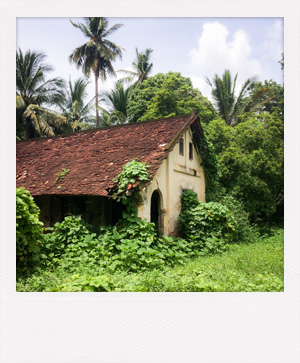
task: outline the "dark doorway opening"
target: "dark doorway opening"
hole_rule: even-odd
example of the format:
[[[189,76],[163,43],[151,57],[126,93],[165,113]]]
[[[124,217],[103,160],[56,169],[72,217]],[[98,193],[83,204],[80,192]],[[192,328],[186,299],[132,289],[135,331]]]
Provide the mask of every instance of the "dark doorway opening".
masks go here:
[[[161,207],[159,191],[155,190],[152,195],[151,198],[151,212],[150,221],[155,224],[156,229],[158,234],[159,234],[160,230],[160,211]]]

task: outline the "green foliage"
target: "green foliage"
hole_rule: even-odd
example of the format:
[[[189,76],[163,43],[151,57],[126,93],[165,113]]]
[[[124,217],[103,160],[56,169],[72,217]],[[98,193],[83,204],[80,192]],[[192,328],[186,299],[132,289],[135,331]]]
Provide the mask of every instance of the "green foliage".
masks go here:
[[[197,194],[188,190],[181,195],[181,212],[179,216],[179,228],[181,236],[187,240],[195,250],[204,254],[208,254],[222,252],[226,250],[225,240],[227,242],[231,241],[236,230],[237,224],[232,212],[225,206],[219,203],[209,202],[211,203],[202,203],[197,198]]]
[[[221,191],[214,195],[214,203],[200,203],[196,193],[190,190],[185,191],[181,197],[181,212],[179,218],[179,225],[182,236],[191,240],[205,240],[204,245],[210,244],[210,253],[213,246],[217,247],[218,237],[222,240],[225,236],[227,242],[248,243],[257,241],[259,234],[257,228],[250,224],[249,215],[245,210],[244,204],[233,196],[220,187]],[[209,239],[213,237],[214,241]],[[190,237],[187,233],[191,233]]]
[[[283,291],[284,283],[284,277],[283,230],[280,230],[271,237],[261,239],[254,244],[230,245],[228,251],[221,255],[203,256],[190,260],[184,265],[180,265],[158,269],[147,270],[129,273],[125,271],[118,271],[111,273],[106,270],[90,270],[83,267],[81,271],[74,274],[60,268],[54,271],[40,270],[30,277],[20,278],[17,283],[17,291],[126,291],[173,292],[202,291],[235,292],[258,291],[262,292]]]
[[[258,230],[257,230],[256,226],[251,224],[250,221],[249,214],[245,210],[243,202],[237,199],[232,195],[228,194],[224,194],[217,200],[222,204],[226,206],[233,214],[236,222],[236,228],[233,238],[234,242],[241,243],[252,243],[257,241],[259,236]]]
[[[216,183],[219,179],[221,174],[217,155],[216,154],[215,149],[212,143],[207,139],[206,138],[202,138],[199,146],[202,159],[202,165],[203,165],[206,177],[206,193],[208,193],[216,187]]]
[[[278,117],[280,117],[283,123],[284,119],[284,87],[280,84],[279,84],[272,80],[268,80],[270,81],[264,81],[264,83],[260,82],[255,82],[253,86],[253,90],[251,91],[251,95],[255,95],[256,93],[260,92],[265,89],[269,89],[272,94],[272,97],[266,102],[262,105],[262,110],[260,111],[272,113],[275,112]]]
[[[40,211],[29,192],[22,188],[17,188],[16,191],[16,258],[17,270],[18,272],[30,270],[38,264],[39,260],[39,245],[43,240],[43,223],[39,221],[39,215]]]
[[[70,172],[70,169],[62,169],[64,170],[60,172],[56,175],[58,175],[55,181],[56,184],[59,180],[60,180],[64,179],[66,175]]]
[[[215,120],[210,123],[207,128],[208,136],[209,140],[214,144],[218,158],[221,172],[220,182],[229,194],[235,195],[237,199],[242,200],[246,209],[252,218],[263,217],[268,217],[275,213],[276,209],[283,200],[283,169],[284,155],[283,132],[283,124],[281,120],[276,114],[263,113],[259,115],[253,114],[246,114],[241,117],[241,122],[235,127],[228,126],[220,120]]]
[[[67,122],[65,118],[52,110],[47,109],[45,106],[54,105],[62,101],[64,96],[62,90],[63,80],[59,78],[46,79],[47,74],[53,70],[51,66],[45,64],[45,54],[38,52],[29,50],[24,55],[20,48],[16,54],[16,115],[17,135],[20,139],[25,138],[31,138],[41,136],[53,136],[58,133],[60,133]]]
[[[179,220],[181,233],[183,237],[198,243],[200,248],[206,244],[208,238],[212,238],[215,237],[221,240],[225,239],[229,241],[231,236],[236,230],[236,222],[232,213],[226,206],[215,202],[203,203],[199,201],[198,206],[185,211],[180,214]]]
[[[186,190],[182,193],[181,198],[181,212],[184,212],[196,207],[199,205],[199,202],[197,193],[191,190]]]
[[[117,192],[116,190],[115,195],[122,194],[127,190],[128,186],[132,186],[136,181],[143,182],[148,181],[149,177],[147,170],[147,166],[145,163],[139,162],[135,160],[131,160],[133,161],[128,162],[123,168],[122,172],[113,180],[117,187]]]
[[[182,263],[190,250],[187,242],[180,239],[176,240],[170,237],[163,236],[162,240],[157,237],[154,224],[141,219],[128,213],[124,213],[124,218],[112,227],[101,227],[99,235],[97,239],[95,234],[88,234],[81,236],[79,241],[68,244],[62,259],[62,266],[67,270],[73,272],[78,272],[78,266],[83,266],[88,267],[90,271],[104,269],[111,272],[120,270],[133,271],[139,271],[152,268],[158,268],[167,265],[173,265],[176,263]]]
[[[40,253],[41,261],[44,266],[56,265],[61,263],[61,258],[66,252],[68,246],[72,244],[80,246],[81,243],[83,243],[85,237],[89,235],[90,233],[86,225],[80,216],[68,216],[60,223],[57,222],[54,226],[53,232],[45,235],[40,247]],[[48,232],[53,229],[48,228]]]
[[[183,115],[190,114],[195,108],[201,118],[201,122],[207,123],[214,118],[215,113],[211,104],[205,97],[203,97],[200,91],[192,87],[192,81],[188,78],[182,77],[180,73],[170,72],[166,74],[161,73],[149,78],[139,85],[132,91],[127,112],[132,122],[138,122],[153,119],[165,118],[177,115]]]
[[[212,87],[212,96],[215,108],[221,118],[225,121],[227,125],[234,125],[238,123],[240,117],[243,113],[252,111],[253,112],[261,111],[265,103],[271,101],[273,94],[271,87],[262,87],[254,90],[254,86],[255,78],[248,78],[242,85],[239,93],[236,97],[236,82],[238,74],[237,73],[233,79],[229,70],[225,70],[221,78],[216,74],[211,82],[207,77],[206,79],[207,83]]]

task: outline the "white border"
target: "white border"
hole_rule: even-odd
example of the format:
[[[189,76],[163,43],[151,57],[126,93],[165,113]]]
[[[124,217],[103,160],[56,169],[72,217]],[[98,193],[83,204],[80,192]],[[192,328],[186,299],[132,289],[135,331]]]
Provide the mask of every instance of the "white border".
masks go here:
[[[78,363],[119,362],[139,363],[154,362],[182,362],[241,363],[245,362],[278,363],[299,362],[300,321],[299,316],[299,223],[300,219],[299,206],[299,135],[299,88],[300,2],[291,0],[279,1],[179,1],[155,0],[151,2],[126,0],[94,1],[49,0],[41,1],[1,0],[1,61],[1,94],[1,131],[0,135],[1,181],[1,244],[0,249],[1,267],[1,314],[0,363],[45,363],[74,362]],[[15,252],[14,247],[15,219],[15,57],[16,17],[78,17],[95,14],[112,17],[284,17],[285,33],[285,181],[285,293],[279,293],[75,293],[15,293]]]

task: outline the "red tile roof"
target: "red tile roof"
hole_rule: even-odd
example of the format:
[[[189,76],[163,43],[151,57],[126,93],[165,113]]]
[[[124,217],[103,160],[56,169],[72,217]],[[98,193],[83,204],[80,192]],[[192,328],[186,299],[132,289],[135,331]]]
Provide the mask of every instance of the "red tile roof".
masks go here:
[[[149,165],[148,172],[153,178],[162,162],[173,148],[182,134],[191,126],[195,134],[199,134],[199,130],[202,130],[198,116],[194,114],[186,116],[179,116],[152,121],[102,128],[79,132],[68,135],[22,141],[17,143],[17,187],[23,187],[30,191],[32,195],[45,195],[49,194],[70,195],[107,195],[106,189],[113,187],[112,180],[120,173],[124,165],[133,159],[144,162]],[[65,169],[70,169],[69,173],[56,183],[57,175]],[[58,185],[62,188],[57,189]]]

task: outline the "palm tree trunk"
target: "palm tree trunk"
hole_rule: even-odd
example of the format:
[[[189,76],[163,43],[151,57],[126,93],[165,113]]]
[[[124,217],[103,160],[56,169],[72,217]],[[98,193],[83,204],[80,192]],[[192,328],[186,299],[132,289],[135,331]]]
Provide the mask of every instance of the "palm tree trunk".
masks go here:
[[[95,91],[96,95],[95,95],[96,111],[96,127],[100,126],[99,125],[99,119],[98,102],[98,78],[96,74],[95,76]]]
[[[26,135],[26,139],[29,139],[33,137],[32,134],[33,134],[30,126],[30,121],[27,119],[25,119],[25,123]]]

